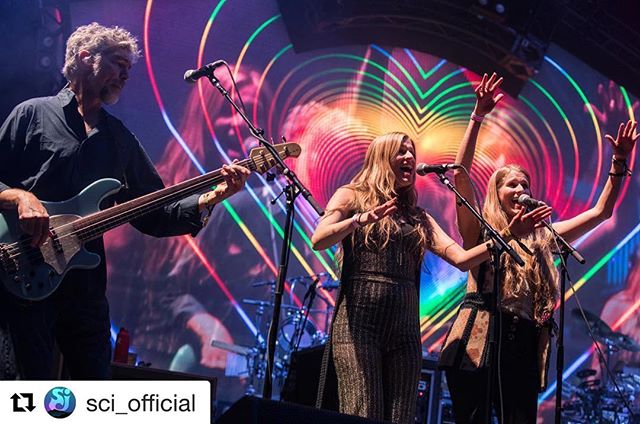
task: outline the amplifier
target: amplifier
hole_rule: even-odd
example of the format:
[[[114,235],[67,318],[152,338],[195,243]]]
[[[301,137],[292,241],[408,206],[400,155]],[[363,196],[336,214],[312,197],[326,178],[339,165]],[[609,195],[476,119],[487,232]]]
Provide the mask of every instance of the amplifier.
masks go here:
[[[314,346],[293,353],[290,370],[281,393],[282,400],[314,407],[315,403],[322,357],[324,346]],[[447,414],[446,404],[443,411],[442,398],[442,388],[444,373],[437,369],[437,356],[423,357],[420,379],[417,392],[416,424],[440,424],[443,416]],[[330,359],[323,402],[323,409],[338,411],[338,407],[336,374],[332,359]]]
[[[268,400],[249,396],[245,396],[228,409],[215,423],[220,424],[298,424],[302,423],[317,424],[385,424],[381,422],[322,409],[318,409],[293,403]]]
[[[291,365],[281,393],[281,400],[309,406],[315,406],[323,356],[324,352],[324,345],[320,345],[299,350],[293,353],[291,357]],[[337,380],[335,369],[332,358],[329,358],[323,396],[322,408],[328,410],[339,411]]]
[[[441,399],[443,372],[437,369],[437,356],[423,357],[421,373],[420,379],[418,384],[416,417],[415,424],[440,424],[442,414]]]

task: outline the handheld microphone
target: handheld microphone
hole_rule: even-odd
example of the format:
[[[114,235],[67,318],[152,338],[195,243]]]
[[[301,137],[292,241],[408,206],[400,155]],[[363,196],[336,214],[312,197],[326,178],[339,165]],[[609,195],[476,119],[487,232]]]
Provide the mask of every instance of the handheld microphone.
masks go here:
[[[227,63],[223,60],[218,60],[211,63],[207,64],[196,70],[187,70],[182,78],[187,82],[194,83],[200,78],[204,77],[209,76],[219,67]]]
[[[530,208],[533,209],[537,208],[541,206],[548,206],[545,202],[538,200],[535,199],[526,194],[523,193],[518,197],[517,202],[522,205]]]
[[[441,174],[447,172],[448,170],[460,168],[463,166],[459,164],[448,164],[430,165],[423,163],[419,163],[416,168],[416,173],[421,176],[423,176],[429,173],[437,173]]]

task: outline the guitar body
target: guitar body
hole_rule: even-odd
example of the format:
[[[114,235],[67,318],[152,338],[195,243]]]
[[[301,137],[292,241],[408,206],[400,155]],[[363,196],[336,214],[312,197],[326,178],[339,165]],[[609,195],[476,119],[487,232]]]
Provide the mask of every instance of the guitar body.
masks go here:
[[[80,218],[99,211],[99,206],[104,198],[119,191],[122,183],[114,179],[101,179],[91,184],[76,196],[64,202],[42,202],[50,216],[50,227],[54,233],[41,247],[35,248],[30,247],[31,237],[21,231],[16,210],[0,210],[0,280],[7,291],[20,298],[31,300],[40,300],[46,298],[57,289],[68,271],[72,269],[91,269],[97,267],[101,260],[99,255],[87,251],[79,237],[72,233],[72,223]]]

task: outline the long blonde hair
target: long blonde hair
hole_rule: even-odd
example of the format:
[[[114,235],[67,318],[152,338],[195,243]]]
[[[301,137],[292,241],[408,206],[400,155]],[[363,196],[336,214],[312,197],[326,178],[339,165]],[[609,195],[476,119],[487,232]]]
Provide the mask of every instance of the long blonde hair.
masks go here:
[[[526,295],[529,291],[532,296],[534,319],[537,323],[542,323],[552,315],[558,296],[558,274],[553,262],[553,258],[551,248],[552,242],[546,229],[538,229],[520,241],[532,251],[534,255],[529,255],[516,243],[510,243],[526,263],[524,267],[517,266],[509,255],[503,255],[504,277],[502,295],[510,297]],[[485,218],[491,225],[500,230],[508,226],[510,220],[501,205],[498,194],[499,189],[504,183],[507,176],[513,172],[522,173],[529,182],[531,177],[521,166],[511,164],[503,166],[495,171],[490,177],[483,212]]]
[[[430,231],[422,210],[417,205],[417,192],[414,185],[396,191],[395,186],[396,178],[392,166],[392,161],[398,153],[402,144],[406,140],[413,142],[408,135],[398,132],[391,132],[377,137],[372,141],[367,150],[362,168],[345,188],[353,190],[355,195],[353,201],[349,206],[350,210],[361,212],[370,210],[385,202],[397,197],[399,213],[412,224],[419,237],[418,249],[423,255],[430,242]],[[365,245],[381,249],[385,248],[389,242],[391,235],[400,231],[400,223],[391,217],[387,217],[372,225],[364,227]],[[376,237],[372,237],[375,233]]]

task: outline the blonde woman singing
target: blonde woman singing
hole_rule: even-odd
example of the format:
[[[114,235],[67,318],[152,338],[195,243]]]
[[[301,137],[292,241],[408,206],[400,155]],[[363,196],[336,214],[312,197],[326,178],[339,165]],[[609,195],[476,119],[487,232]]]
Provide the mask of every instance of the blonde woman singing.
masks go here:
[[[502,282],[498,312],[502,325],[498,379],[492,386],[501,393],[501,397],[494,395],[493,407],[505,423],[536,423],[538,392],[545,387],[550,347],[550,331],[554,306],[558,298],[558,274],[553,264],[552,250],[555,245],[547,228],[539,228],[525,236],[504,230],[511,244],[525,261],[525,267],[518,267],[511,258],[504,255],[500,266]],[[486,350],[489,315],[487,294],[491,290],[492,268],[486,263],[471,268],[467,285],[467,292],[456,318],[445,341],[439,364],[445,369],[457,423],[483,423],[486,411],[485,389],[488,376]],[[570,243],[611,216],[623,179],[630,174],[626,163],[639,136],[635,133],[637,124],[631,121],[621,124],[616,138],[606,135],[613,148],[613,157],[606,183],[594,207],[568,220],[554,223],[553,228]],[[522,193],[531,195],[530,178],[526,170],[518,165],[506,165],[496,170],[489,179],[483,213],[486,220],[497,229],[505,229],[515,216],[521,215],[523,208],[515,201]],[[475,150],[477,135],[484,116],[492,110],[503,96],[496,92],[502,80],[494,74],[490,77],[484,75],[476,90],[476,105],[455,161],[470,170]],[[469,211],[459,207],[457,211],[458,225],[465,249],[484,244],[485,238],[478,223]],[[468,200],[473,201],[473,189],[468,175],[456,171],[455,182],[458,189]]]

